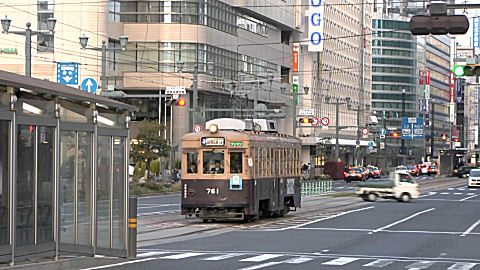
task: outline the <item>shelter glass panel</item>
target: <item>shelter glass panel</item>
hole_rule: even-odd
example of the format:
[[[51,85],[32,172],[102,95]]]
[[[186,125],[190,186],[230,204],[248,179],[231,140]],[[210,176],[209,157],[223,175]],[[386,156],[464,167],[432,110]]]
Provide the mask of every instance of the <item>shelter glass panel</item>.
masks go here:
[[[113,137],[113,181],[112,222],[112,248],[117,249],[124,249],[124,237],[125,233],[124,208],[125,186],[125,137]]]
[[[19,125],[17,133],[17,179],[16,188],[17,192],[16,213],[16,220],[15,237],[17,246],[31,245],[34,244],[34,206],[35,202],[34,198],[35,192],[35,133],[36,129],[35,126],[27,125]]]
[[[112,174],[111,171],[112,167],[111,160],[112,156],[111,154],[112,150],[111,145],[111,137],[107,136],[98,136],[98,168],[97,191],[97,243],[98,247],[106,248],[110,247],[110,217],[111,178]]]
[[[9,243],[9,225],[8,227],[9,221],[9,159],[9,121],[0,121],[0,245],[5,245]]]
[[[60,241],[63,243],[67,243],[74,244],[74,237],[75,207],[74,203],[75,189],[75,178],[76,156],[76,131],[61,131],[61,146],[60,153],[61,151],[60,178],[60,192],[59,196],[60,212]]]
[[[37,172],[37,243],[53,242],[53,221],[54,217],[53,212],[53,205],[54,173],[54,169],[55,129],[54,127],[47,127],[39,126],[37,140],[38,145],[37,148],[38,154],[37,161],[38,163]]]
[[[77,176],[77,200],[78,204],[77,209],[77,225],[78,229],[77,234],[77,243],[83,245],[91,245],[91,215],[92,203],[91,205],[92,197],[91,190],[92,176],[91,171],[92,173],[92,133],[86,132],[78,132],[78,156],[77,167],[78,171]]]

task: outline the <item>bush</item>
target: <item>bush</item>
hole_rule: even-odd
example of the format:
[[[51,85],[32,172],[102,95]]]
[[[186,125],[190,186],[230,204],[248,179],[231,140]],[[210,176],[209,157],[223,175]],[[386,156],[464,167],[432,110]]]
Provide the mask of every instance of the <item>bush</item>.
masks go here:
[[[180,181],[173,184],[163,184],[150,180],[147,181],[142,183],[141,183],[137,181],[131,181],[130,184],[130,195],[145,195],[157,193],[176,192],[182,191],[181,190],[181,183]]]

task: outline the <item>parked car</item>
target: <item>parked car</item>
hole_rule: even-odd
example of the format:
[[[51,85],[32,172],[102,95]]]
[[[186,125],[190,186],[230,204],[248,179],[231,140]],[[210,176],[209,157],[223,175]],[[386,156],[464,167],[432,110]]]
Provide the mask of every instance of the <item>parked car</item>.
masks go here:
[[[468,181],[468,186],[469,188],[474,187],[480,187],[480,169],[477,169],[475,168],[470,171]]]
[[[435,165],[430,165],[427,170],[427,174],[428,176],[433,175],[437,175],[439,171],[438,172],[438,167]]]
[[[353,168],[349,170],[344,172],[344,178],[347,183],[349,183],[352,181],[366,181],[366,177],[363,170],[360,168]]]
[[[409,173],[413,176],[419,176],[419,169],[415,166],[411,166],[407,167],[408,174]]]
[[[458,178],[464,178],[468,177],[468,174],[469,176],[471,170],[475,168],[474,166],[470,166],[466,165],[467,166],[463,166],[459,168],[457,174]]]

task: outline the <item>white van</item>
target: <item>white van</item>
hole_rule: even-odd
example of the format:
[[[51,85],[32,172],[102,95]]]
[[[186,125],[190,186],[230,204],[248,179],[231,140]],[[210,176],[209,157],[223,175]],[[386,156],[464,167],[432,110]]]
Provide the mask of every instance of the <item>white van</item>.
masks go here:
[[[468,187],[480,187],[480,169],[472,169],[469,174],[468,183]]]

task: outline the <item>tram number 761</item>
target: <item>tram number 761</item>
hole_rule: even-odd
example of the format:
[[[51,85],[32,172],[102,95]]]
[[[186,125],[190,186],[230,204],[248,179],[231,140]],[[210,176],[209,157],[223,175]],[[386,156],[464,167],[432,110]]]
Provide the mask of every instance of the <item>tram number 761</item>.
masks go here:
[[[213,194],[211,195],[218,194],[219,194],[219,189],[217,188],[206,188],[207,194]]]

